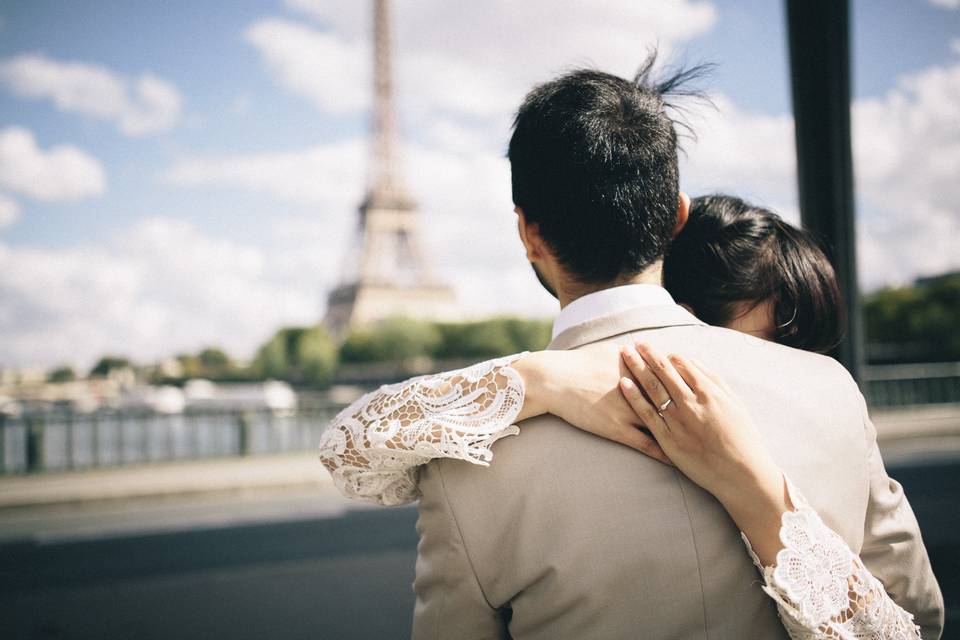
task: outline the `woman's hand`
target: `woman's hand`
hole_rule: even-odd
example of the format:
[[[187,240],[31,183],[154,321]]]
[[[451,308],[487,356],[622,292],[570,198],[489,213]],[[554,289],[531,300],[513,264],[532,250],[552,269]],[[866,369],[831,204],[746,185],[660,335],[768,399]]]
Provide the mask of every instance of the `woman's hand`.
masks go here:
[[[598,344],[571,351],[542,351],[532,353],[516,361],[512,366],[524,378],[525,390],[524,405],[518,417],[520,420],[549,412],[579,428],[595,435],[623,444],[668,464],[668,459],[652,437],[641,430],[638,416],[620,391],[618,384],[621,377],[628,374],[616,345]]]
[[[620,388],[641,422],[648,427],[667,456],[690,479],[717,497],[750,540],[763,564],[772,564],[780,548],[779,533],[781,514],[790,508],[782,473],[765,446],[746,408],[720,378],[698,363],[680,356],[664,357],[649,346],[637,342],[636,348],[622,347],[621,355],[632,377],[621,377]]]

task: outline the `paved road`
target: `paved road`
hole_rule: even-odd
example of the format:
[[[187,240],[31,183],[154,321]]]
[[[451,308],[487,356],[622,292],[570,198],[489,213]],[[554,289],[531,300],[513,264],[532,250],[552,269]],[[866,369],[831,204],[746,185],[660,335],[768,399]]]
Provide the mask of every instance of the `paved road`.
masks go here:
[[[415,555],[415,509],[348,508],[343,501],[318,501],[314,492],[302,489],[248,494],[170,498],[144,505],[119,503],[79,506],[51,505],[42,509],[6,510],[0,523],[0,639],[191,639],[406,638],[413,600],[410,589]],[[891,473],[905,484],[921,523],[930,553],[948,601],[952,626],[945,637],[960,637],[960,512],[955,501],[960,492],[960,456],[943,453],[937,456],[906,450],[891,456]]]

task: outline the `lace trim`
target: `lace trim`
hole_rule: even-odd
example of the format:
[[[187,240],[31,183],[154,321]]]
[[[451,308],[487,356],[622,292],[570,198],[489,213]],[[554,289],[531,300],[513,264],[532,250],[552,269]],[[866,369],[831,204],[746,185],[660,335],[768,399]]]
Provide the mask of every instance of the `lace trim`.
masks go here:
[[[523,378],[510,365],[527,352],[480,363],[467,368],[440,374],[423,376],[399,384],[387,385],[362,397],[338,414],[320,438],[320,459],[330,472],[338,489],[348,497],[389,505],[411,502],[419,497],[417,482],[418,467],[434,458],[453,458],[488,466],[493,457],[491,446],[497,439],[520,432],[513,424],[523,405],[524,391]]]
[[[915,640],[921,637],[912,615],[901,608],[887,594],[884,587],[869,571],[841,537],[828,527],[785,476],[788,494],[795,510],[783,513],[781,520],[780,538],[784,547],[777,555],[775,567],[762,567],[745,535],[741,534],[750,556],[763,575],[765,583],[763,589],[777,604],[781,619],[791,638],[798,640],[828,639]]]

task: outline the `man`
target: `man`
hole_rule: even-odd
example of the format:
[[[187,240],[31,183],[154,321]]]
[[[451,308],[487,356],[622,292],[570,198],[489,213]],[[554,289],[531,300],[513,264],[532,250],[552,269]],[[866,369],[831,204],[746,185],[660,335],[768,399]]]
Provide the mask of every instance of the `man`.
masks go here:
[[[649,81],[651,62],[633,82],[591,70],[569,73],[531,91],[518,111],[509,152],[520,236],[539,280],[561,302],[550,349],[573,349],[601,341],[628,345],[641,338],[661,351],[692,355],[723,376],[745,401],[776,460],[829,525],[844,538],[893,597],[934,638],[942,625],[942,605],[913,514],[900,488],[885,473],[863,400],[851,378],[835,361],[701,323],[674,302],[660,286],[662,261],[671,239],[687,219],[688,198],[679,192],[676,135],[664,101],[683,75],[656,86]],[[617,444],[588,435],[551,415],[522,421],[519,436],[498,441],[490,468],[452,460],[434,460],[422,469],[414,637],[454,639],[784,638],[774,603],[759,587],[757,574],[730,519],[718,502],[674,469]]]

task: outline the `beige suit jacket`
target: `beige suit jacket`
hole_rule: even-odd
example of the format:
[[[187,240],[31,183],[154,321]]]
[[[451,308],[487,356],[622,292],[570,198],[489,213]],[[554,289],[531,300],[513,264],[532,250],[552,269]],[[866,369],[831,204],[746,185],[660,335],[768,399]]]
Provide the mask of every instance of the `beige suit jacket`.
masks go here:
[[[786,638],[773,602],[759,587],[759,575],[745,551],[736,528],[717,500],[673,469],[617,444],[589,435],[550,415],[521,422],[519,435],[497,441],[490,468],[453,460],[436,460],[422,468],[418,558],[416,568],[414,638],[463,640],[510,637],[521,640],[677,638],[745,639]],[[599,340],[627,344],[641,338],[663,351],[692,355],[721,375],[746,402],[776,460],[828,524],[849,543],[898,604],[914,614],[927,639],[940,636],[944,607],[914,516],[900,485],[886,475],[862,396],[848,373],[834,360],[703,324],[677,305],[636,308],[572,327],[557,337],[549,348],[570,350]]]

